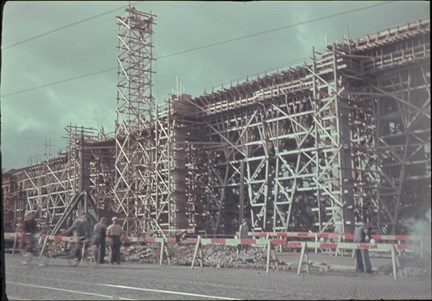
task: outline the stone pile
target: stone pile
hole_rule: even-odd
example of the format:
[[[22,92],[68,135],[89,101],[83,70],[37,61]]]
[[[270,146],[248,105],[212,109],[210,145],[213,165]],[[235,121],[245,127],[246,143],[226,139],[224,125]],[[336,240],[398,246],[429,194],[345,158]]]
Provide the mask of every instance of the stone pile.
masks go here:
[[[423,277],[431,278],[431,264],[430,257],[420,258],[411,257],[405,256],[401,256],[399,259],[400,266],[398,270],[399,275],[403,278],[411,278],[409,277],[418,278],[425,278]],[[383,275],[392,273],[392,264],[388,264],[382,266],[377,269],[377,273]]]
[[[247,254],[243,251],[238,254],[236,247],[223,245],[202,246],[203,254],[203,266],[207,267],[226,268],[241,268],[262,270],[266,268],[267,252],[263,252],[263,247],[249,247]],[[121,247],[122,259],[126,262],[150,263],[158,264],[160,259],[160,244],[137,245],[123,246]],[[170,260],[172,265],[191,266],[195,249],[195,245],[174,244],[175,245],[168,245],[168,251],[170,255]],[[309,261],[309,272],[323,272],[329,270],[329,266],[325,263]],[[293,263],[288,263],[279,259],[279,269],[283,271],[296,271],[297,267],[297,262]],[[200,264],[196,259],[195,265]],[[168,263],[164,257],[164,264]]]
[[[411,277],[420,278],[424,278],[426,277],[431,278],[431,269],[426,267],[422,268],[416,267],[407,267],[400,269],[400,273],[403,278]]]
[[[237,248],[235,247],[222,245],[214,245],[210,246],[203,246],[203,266],[222,268],[235,268],[239,267],[250,268],[258,268],[262,269],[266,263],[266,255],[261,248],[251,247],[246,254],[243,250],[240,254],[237,254]],[[122,246],[122,259],[127,262],[159,263],[160,257],[160,244],[151,244],[147,245],[140,245]],[[195,245],[189,245],[175,244],[173,245],[168,245],[168,252],[169,252],[172,265],[179,265],[190,266],[192,262],[195,249]]]
[[[404,277],[431,277],[431,257],[427,256],[423,258],[415,258],[404,256],[399,258],[400,266],[399,273]]]

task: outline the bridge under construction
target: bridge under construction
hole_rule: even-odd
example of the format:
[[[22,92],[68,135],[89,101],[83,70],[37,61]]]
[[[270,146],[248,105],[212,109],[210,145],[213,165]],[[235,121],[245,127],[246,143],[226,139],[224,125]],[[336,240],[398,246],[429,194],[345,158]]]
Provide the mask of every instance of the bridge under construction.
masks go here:
[[[125,230],[132,235],[152,231],[173,231],[186,230],[210,234],[234,234],[243,216],[249,218],[254,231],[279,231],[352,232],[356,222],[369,222],[382,234],[407,233],[406,222],[411,218],[420,219],[431,206],[430,99],[430,18],[398,26],[355,40],[346,37],[343,42],[328,45],[319,52],[312,48],[310,61],[301,65],[251,79],[195,97],[182,93],[175,93],[162,103],[155,100],[152,93],[153,31],[156,16],[128,7],[123,17],[117,17],[118,33],[117,61],[118,72],[115,134],[109,136],[99,130],[75,125],[66,126],[67,150],[29,166],[4,172],[2,176],[3,204],[5,229],[14,229],[22,220],[26,211],[33,210],[42,224],[57,225],[79,193],[86,192],[93,201],[95,213],[111,212],[119,217]]]

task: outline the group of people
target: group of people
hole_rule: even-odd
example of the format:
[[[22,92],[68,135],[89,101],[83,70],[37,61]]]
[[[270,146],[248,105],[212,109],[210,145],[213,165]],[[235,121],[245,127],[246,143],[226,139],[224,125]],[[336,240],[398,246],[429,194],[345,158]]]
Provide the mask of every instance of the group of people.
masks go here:
[[[105,256],[106,242],[110,243],[111,252],[110,257],[110,264],[120,264],[120,257],[121,237],[123,234],[123,228],[119,225],[117,216],[112,218],[112,224],[107,227],[107,220],[105,217],[101,217],[100,222],[94,226],[94,240],[96,248],[95,255],[96,261],[103,265]]]
[[[119,225],[117,217],[113,217],[111,225],[107,226],[107,220],[105,217],[101,217],[99,222],[93,227],[93,238],[95,246],[94,254],[96,262],[100,264],[105,264],[106,245],[109,244],[111,251],[109,260],[111,264],[120,264],[120,257],[121,237],[123,234],[123,228]],[[83,242],[92,238],[92,233],[90,224],[87,213],[83,213],[80,218],[75,221],[72,226],[63,233],[65,235],[73,234],[75,238],[75,256],[80,259]]]
[[[107,227],[107,220],[105,217],[101,217],[99,222],[94,227],[92,232],[87,213],[82,213],[80,217],[65,231],[64,230],[63,235],[69,235],[73,233],[75,245],[74,254],[77,259],[81,259],[81,252],[84,242],[93,238],[95,245],[95,260],[100,264],[104,263],[107,242],[110,246],[111,250],[109,262],[112,264],[120,264],[120,257],[121,237],[123,234],[123,230],[116,217],[112,217],[112,224]],[[36,220],[32,211],[26,213],[24,220],[21,226],[20,244],[20,248],[28,252],[31,252],[36,242],[35,235],[38,229]]]

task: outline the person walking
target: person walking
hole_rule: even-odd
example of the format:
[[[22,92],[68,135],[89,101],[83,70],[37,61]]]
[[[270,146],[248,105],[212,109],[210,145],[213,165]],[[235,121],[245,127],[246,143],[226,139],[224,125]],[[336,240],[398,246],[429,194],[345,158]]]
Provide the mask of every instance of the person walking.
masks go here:
[[[94,227],[94,231],[95,253],[95,261],[99,264],[104,264],[105,253],[106,245],[105,243],[107,230],[107,220],[105,217],[101,217],[100,222],[95,225]]]
[[[77,260],[81,260],[83,244],[84,241],[89,239],[92,237],[91,228],[90,222],[89,222],[87,213],[83,212],[79,218],[74,222],[72,226],[63,233],[64,236],[69,235],[73,232],[74,237],[75,249],[75,259]]]
[[[361,272],[372,273],[372,268],[369,256],[369,252],[368,249],[363,249],[358,248],[355,249],[356,267],[356,272]],[[356,227],[354,234],[354,242],[359,243],[366,243],[370,241],[371,237],[371,227],[367,224],[361,224]]]
[[[37,229],[37,223],[34,217],[33,212],[34,211],[29,211],[26,215],[22,226],[21,233],[20,248],[28,252],[32,251],[34,244],[35,246],[36,240],[35,236]]]
[[[239,238],[242,239],[247,239],[249,230],[248,219],[246,218],[245,217],[242,221],[242,223],[239,228]],[[247,244],[239,244],[238,247],[237,254],[240,254],[241,250],[244,249],[246,255],[248,246]]]
[[[107,229],[107,235],[111,242],[111,246],[110,263],[112,264],[117,263],[119,266],[120,262],[120,252],[121,242],[120,237],[121,237],[123,233],[123,229],[122,228],[118,223],[118,218],[113,216],[112,221],[113,222]]]
[[[35,251],[34,247],[36,244],[36,240],[35,235],[38,229],[37,224],[32,211],[31,211],[26,214],[22,225],[20,241],[20,247],[23,253],[23,259],[22,263],[27,264],[30,257]]]

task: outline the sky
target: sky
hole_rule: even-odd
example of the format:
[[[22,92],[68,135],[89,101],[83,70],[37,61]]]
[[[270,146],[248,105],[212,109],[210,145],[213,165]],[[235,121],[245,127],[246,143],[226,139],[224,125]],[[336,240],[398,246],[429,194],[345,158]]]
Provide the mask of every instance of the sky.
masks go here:
[[[2,7],[1,74],[1,161],[3,171],[28,166],[30,157],[48,153],[54,154],[66,149],[65,128],[69,124],[95,128],[104,128],[105,132],[113,132],[116,118],[116,59],[117,33],[116,16],[123,16],[129,1],[9,1]],[[262,74],[308,62],[312,54],[312,47],[319,51],[328,43],[340,42],[347,33],[353,39],[430,16],[430,1],[253,1],[249,2],[149,1],[131,1],[138,10],[155,13],[156,21],[154,28],[154,63],[153,92],[157,103],[163,103],[176,88],[177,76],[184,87],[185,92],[195,97],[213,89]],[[50,149],[46,147],[48,141],[51,145]]]

